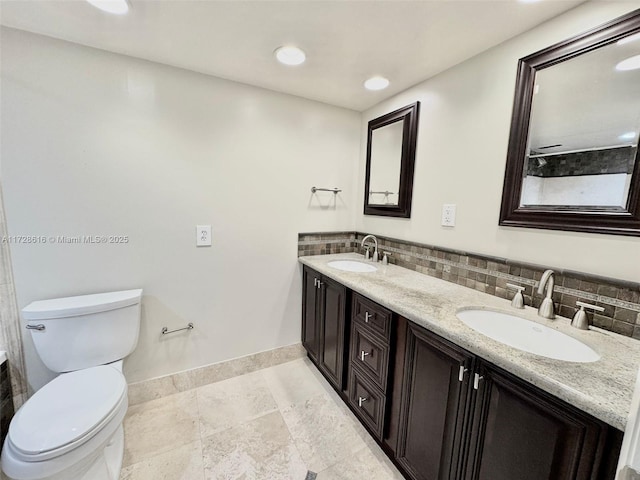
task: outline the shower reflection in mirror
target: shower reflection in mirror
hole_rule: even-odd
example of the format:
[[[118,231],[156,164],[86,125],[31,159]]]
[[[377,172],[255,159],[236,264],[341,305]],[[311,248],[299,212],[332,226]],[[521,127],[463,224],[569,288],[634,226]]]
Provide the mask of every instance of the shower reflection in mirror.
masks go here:
[[[508,148],[499,225],[507,227],[520,227],[634,236],[640,236],[640,154],[637,146],[640,129],[640,8],[600,26],[522,58],[518,61],[515,94]]]
[[[589,207],[614,211],[625,211],[636,158],[640,125],[640,35],[586,53],[552,67],[536,71],[531,112],[527,154],[525,161],[520,206],[544,206]],[[630,61],[633,57],[637,59],[635,69]]]

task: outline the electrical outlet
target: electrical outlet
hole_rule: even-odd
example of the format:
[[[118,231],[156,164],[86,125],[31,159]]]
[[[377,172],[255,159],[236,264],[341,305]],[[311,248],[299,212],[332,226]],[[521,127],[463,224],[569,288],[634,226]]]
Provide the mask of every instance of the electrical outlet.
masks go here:
[[[442,208],[442,214],[441,225],[451,227],[455,226],[456,206],[455,204],[444,204]]]
[[[211,246],[212,242],[211,225],[196,225],[196,246]]]

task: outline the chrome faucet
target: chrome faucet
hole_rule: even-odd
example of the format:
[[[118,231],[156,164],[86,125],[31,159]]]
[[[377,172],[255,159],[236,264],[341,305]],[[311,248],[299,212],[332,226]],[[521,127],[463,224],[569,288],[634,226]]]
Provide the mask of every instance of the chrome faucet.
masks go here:
[[[376,237],[373,235],[366,235],[363,239],[361,243],[361,247],[365,247],[365,241],[370,238],[374,241],[374,252],[372,257],[371,258],[373,262],[377,262],[378,260],[378,245]],[[368,247],[365,256],[366,259],[369,259],[369,250]]]
[[[538,315],[544,318],[551,319],[555,319],[555,309],[552,297],[555,283],[553,270],[548,269],[543,274],[539,283],[538,290],[538,294],[542,294],[545,290],[546,286],[546,295],[541,304],[538,310]]]

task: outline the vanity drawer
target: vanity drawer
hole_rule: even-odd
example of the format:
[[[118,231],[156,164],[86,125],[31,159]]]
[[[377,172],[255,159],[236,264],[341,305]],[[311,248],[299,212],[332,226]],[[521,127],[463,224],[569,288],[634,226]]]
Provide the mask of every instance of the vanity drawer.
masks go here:
[[[390,337],[392,312],[372,301],[358,294],[354,294],[352,307],[353,319],[357,322],[368,327],[372,331],[389,341]]]
[[[386,399],[384,393],[369,380],[366,375],[359,371],[357,367],[352,364],[349,370],[349,401],[355,413],[361,420],[374,434],[380,441],[383,437],[384,423],[386,404]]]
[[[388,374],[389,358],[389,345],[367,332],[367,328],[355,323],[352,326],[352,333],[350,353],[350,357],[351,363],[356,364],[361,368],[382,391],[386,391]]]

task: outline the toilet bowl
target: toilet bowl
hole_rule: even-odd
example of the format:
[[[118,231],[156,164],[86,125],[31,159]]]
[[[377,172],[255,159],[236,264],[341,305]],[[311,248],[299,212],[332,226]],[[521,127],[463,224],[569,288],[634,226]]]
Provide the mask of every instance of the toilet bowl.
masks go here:
[[[65,328],[76,326],[73,330],[89,332],[95,330],[83,328],[90,317],[104,323],[116,320],[112,325],[110,336],[127,332],[129,338],[93,339],[95,348],[103,352],[92,352],[89,359],[85,352],[86,344],[74,350],[84,352],[76,355],[72,349],[64,353],[65,345],[58,345],[57,351],[71,359],[61,359],[51,352],[40,356],[56,360],[59,365],[75,364],[83,368],[61,374],[36,392],[16,413],[11,422],[1,455],[2,470],[9,478],[15,480],[118,480],[124,452],[124,437],[122,423],[128,407],[127,384],[122,371],[122,360],[117,359],[104,365],[93,366],[96,356],[103,359],[131,352],[137,342],[138,324],[132,330],[130,322],[139,323],[139,302],[142,291],[114,292],[128,298],[130,302],[106,302],[110,307],[104,307],[105,297],[94,298],[87,313],[87,298],[82,298],[83,306],[79,309],[70,308],[67,301],[64,315],[57,309],[58,318],[47,322],[41,308],[37,322],[42,321],[43,329],[32,329],[36,335],[49,330],[51,340],[64,337],[62,330],[55,330],[63,318],[66,322]],[[89,325],[104,333],[104,326]],[[50,343],[40,337],[41,347]],[[122,350],[123,341],[129,346]],[[101,303],[103,308],[99,308],[95,303]],[[107,351],[115,352],[111,356]]]

